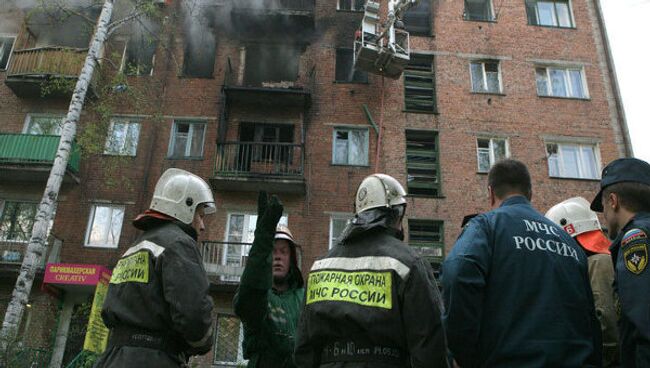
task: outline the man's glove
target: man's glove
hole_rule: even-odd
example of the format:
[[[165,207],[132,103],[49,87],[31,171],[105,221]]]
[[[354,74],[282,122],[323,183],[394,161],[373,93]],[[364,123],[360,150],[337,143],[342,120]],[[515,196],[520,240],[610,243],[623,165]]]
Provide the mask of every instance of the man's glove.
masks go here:
[[[277,197],[274,194],[269,201],[266,191],[260,191],[258,199],[258,216],[256,226],[254,244],[254,248],[261,248],[267,251],[271,251],[273,248],[273,241],[277,225],[283,213],[283,206]]]

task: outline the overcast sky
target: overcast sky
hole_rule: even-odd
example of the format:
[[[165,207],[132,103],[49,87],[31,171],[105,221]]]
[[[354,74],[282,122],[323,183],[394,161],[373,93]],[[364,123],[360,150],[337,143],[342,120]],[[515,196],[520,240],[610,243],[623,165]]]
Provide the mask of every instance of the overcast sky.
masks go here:
[[[629,128],[635,156],[639,158],[650,162],[650,93],[643,87],[650,87],[650,72],[648,68],[648,62],[650,58],[650,32],[647,21],[650,16],[650,0],[601,0],[606,26],[610,41],[627,121]]]

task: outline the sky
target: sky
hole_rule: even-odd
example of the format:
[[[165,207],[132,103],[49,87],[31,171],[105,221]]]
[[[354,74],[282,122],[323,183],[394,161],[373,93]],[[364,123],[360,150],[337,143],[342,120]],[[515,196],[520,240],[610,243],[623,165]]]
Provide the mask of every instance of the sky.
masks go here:
[[[627,122],[629,128],[635,157],[650,162],[650,98],[650,93],[643,88],[650,85],[650,73],[647,65],[650,58],[650,43],[647,38],[650,34],[650,30],[647,25],[647,20],[650,15],[650,0],[601,0],[608,36],[610,42]]]

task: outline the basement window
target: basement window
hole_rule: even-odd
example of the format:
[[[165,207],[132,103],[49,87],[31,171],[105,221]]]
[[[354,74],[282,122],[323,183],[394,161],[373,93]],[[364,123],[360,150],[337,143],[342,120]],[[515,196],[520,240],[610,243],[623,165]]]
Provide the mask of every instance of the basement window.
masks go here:
[[[437,220],[413,219],[408,219],[409,239],[408,243],[418,254],[432,265],[434,272],[438,275],[440,271],[440,267],[444,259],[445,254],[444,243],[444,222]]]
[[[502,93],[499,61],[488,60],[486,61],[474,61],[470,63],[472,87],[472,92],[487,93]]]
[[[411,35],[420,36],[431,36],[431,25],[432,21],[431,10],[431,0],[421,0],[418,4],[405,12],[402,19],[406,29]]]
[[[247,46],[246,51],[244,81],[247,86],[262,86],[267,83],[274,83],[287,82],[292,86],[298,77],[300,54],[300,49],[291,45],[260,45]]]
[[[525,4],[527,13],[528,21],[529,25],[533,25],[564,28],[575,28],[572,12],[570,0],[526,0]]]
[[[428,55],[411,54],[409,62],[404,71],[404,84],[405,110],[411,112],[436,113],[435,98],[435,90],[433,66],[433,57]]]
[[[549,172],[550,177],[582,179],[599,179],[600,167],[597,146],[588,144],[548,143],[546,147],[548,160]]]
[[[6,70],[8,66],[9,62],[10,56],[12,52],[15,40],[15,36],[0,36],[0,70]]]
[[[367,166],[368,160],[369,130],[363,128],[359,129],[355,128],[335,128],[333,134],[333,154],[332,163],[336,165]]]
[[[465,0],[465,6],[464,19],[474,21],[495,21],[495,18],[493,10],[492,1],[490,0]]]
[[[365,1],[366,0],[338,0],[337,5],[337,10],[354,11],[358,11],[360,12],[364,11]]]
[[[438,141],[438,132],[434,131],[418,130],[406,130],[406,155],[407,177],[407,186],[409,195],[416,196],[439,196],[441,191],[440,188],[440,171]]]
[[[368,73],[364,71],[355,69],[353,59],[353,50],[344,48],[336,48],[336,60],[335,79],[337,82],[358,83],[368,83]]]
[[[491,167],[497,162],[510,156],[506,139],[490,138],[477,138],[477,152],[478,172],[487,173]]]
[[[92,205],[86,236],[85,245],[89,247],[114,248],[118,247],[125,210],[125,206],[115,205]]]
[[[116,119],[111,122],[108,134],[104,153],[109,155],[132,156],[136,156],[138,142],[140,130],[140,123],[136,121],[132,121],[120,119]]]
[[[173,125],[169,148],[168,151],[168,158],[173,159],[188,159],[190,158],[199,159],[203,157],[203,150],[204,138],[206,126],[206,122],[180,121],[175,121]]]
[[[153,68],[155,61],[156,42],[145,37],[131,38],[125,46],[121,69],[124,74],[132,76],[148,76],[153,75]]]
[[[35,221],[38,205],[37,203],[28,202],[0,201],[0,241],[21,242],[27,242],[30,240],[33,226]]]

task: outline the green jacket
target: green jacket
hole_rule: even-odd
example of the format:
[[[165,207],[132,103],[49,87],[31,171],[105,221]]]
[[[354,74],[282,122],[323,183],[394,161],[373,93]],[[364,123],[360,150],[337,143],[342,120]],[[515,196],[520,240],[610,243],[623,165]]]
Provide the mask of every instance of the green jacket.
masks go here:
[[[293,368],[292,356],[297,325],[304,298],[303,280],[296,259],[295,248],[292,248],[291,267],[289,273],[289,289],[284,292],[278,292],[272,288],[272,247],[254,244],[249,254],[249,258],[242,276],[240,284],[234,299],[234,307],[236,315],[242,320],[244,328],[244,338],[243,345],[244,357],[249,360],[248,367],[253,368],[269,367],[274,368]]]
[[[619,366],[618,332],[617,324],[616,303],[613,287],[614,275],[614,269],[611,256],[608,254],[593,254],[588,257],[588,268],[597,316],[600,322],[603,338],[603,351],[604,367],[615,367]]]

